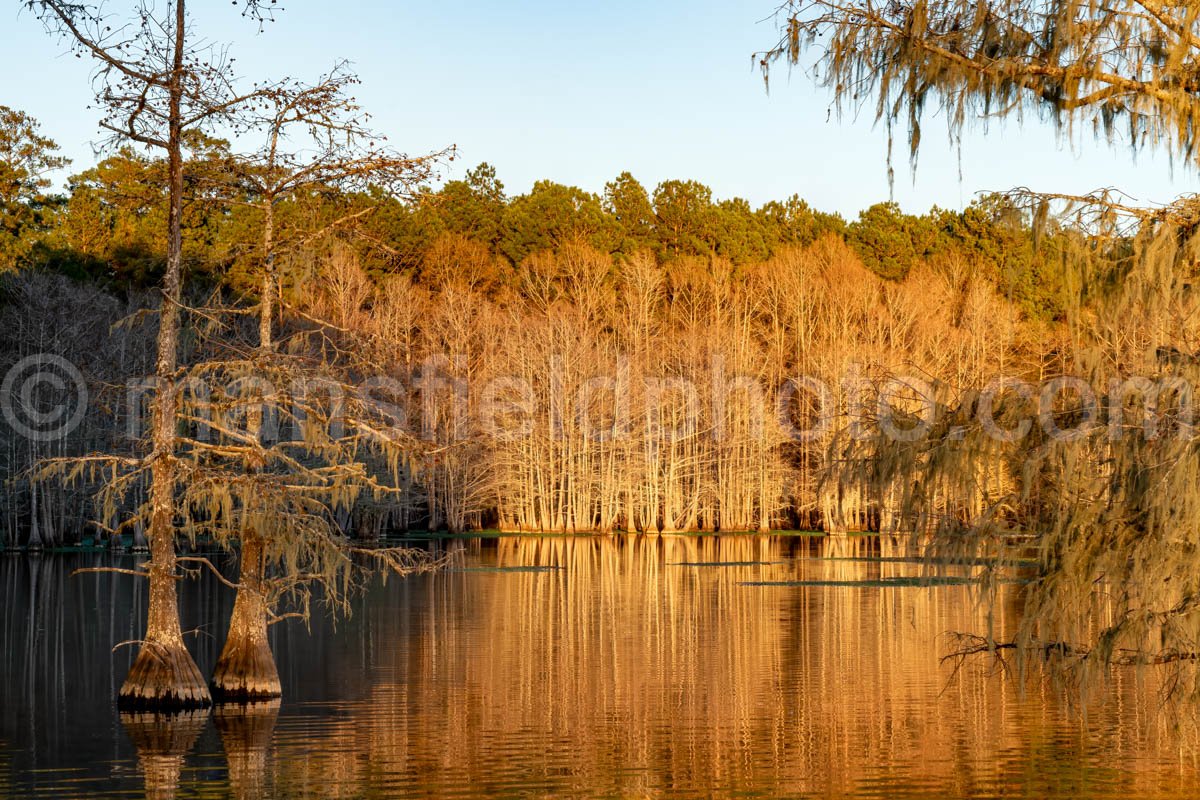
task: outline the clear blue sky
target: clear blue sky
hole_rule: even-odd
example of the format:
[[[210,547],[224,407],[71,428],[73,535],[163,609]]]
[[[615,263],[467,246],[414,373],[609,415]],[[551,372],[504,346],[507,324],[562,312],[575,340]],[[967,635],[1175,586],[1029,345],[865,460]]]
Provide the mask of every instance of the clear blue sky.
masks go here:
[[[860,209],[888,197],[885,161],[886,135],[869,117],[839,120],[829,115],[829,97],[801,73],[776,72],[768,95],[750,54],[774,41],[773,0],[666,0],[662,2],[424,2],[401,0],[289,0],[279,19],[261,34],[225,0],[192,0],[199,32],[211,40],[231,42],[243,76],[313,78],[340,58],[351,59],[365,83],[357,94],[394,145],[413,153],[457,143],[462,158],[450,176],[484,160],[495,165],[510,194],[526,191],[536,179],[546,178],[596,191],[625,169],[651,188],[665,178],[694,178],[711,186],[717,197],[744,196],[754,204],[798,193],[817,207],[854,217]],[[1081,140],[1073,148],[1036,120],[971,133],[964,141],[961,164],[938,119],[927,120],[919,170],[914,183],[907,169],[906,144],[897,141],[895,200],[912,212],[935,204],[958,209],[978,191],[1016,187],[1079,192],[1114,185],[1145,201],[1163,201],[1183,192],[1200,191],[1200,181],[1185,167],[1171,175],[1166,158],[1144,156],[1134,165],[1126,150]],[[0,102],[32,113],[80,169],[93,161],[90,143],[100,139],[89,104],[91,66],[45,35],[34,18],[11,1],[0,14],[0,50],[5,54]],[[111,0],[108,7],[119,11],[133,0]]]

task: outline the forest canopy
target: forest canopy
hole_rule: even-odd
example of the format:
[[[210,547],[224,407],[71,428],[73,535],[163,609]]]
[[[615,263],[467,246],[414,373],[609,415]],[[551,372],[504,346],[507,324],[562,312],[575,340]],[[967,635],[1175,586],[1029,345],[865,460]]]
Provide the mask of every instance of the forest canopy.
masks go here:
[[[981,197],[960,212],[934,208],[922,215],[906,214],[892,202],[873,205],[851,221],[813,208],[797,194],[753,208],[744,198],[716,199],[709,188],[696,180],[668,180],[649,190],[627,171],[606,184],[600,194],[548,180],[537,181],[526,194],[508,196],[495,168],[485,162],[436,188],[426,184],[405,198],[316,187],[279,205],[280,225],[310,229],[355,212],[366,212],[343,237],[359,255],[370,276],[406,275],[418,283],[435,285],[450,272],[493,293],[520,287],[522,265],[533,255],[579,241],[612,257],[614,265],[638,253],[650,253],[661,265],[715,257],[740,267],[765,260],[792,246],[808,246],[828,234],[846,241],[873,272],[888,280],[902,279],[920,263],[955,260],[970,264],[1032,317],[1049,321],[1062,315],[1062,298],[1049,249],[1034,246],[1027,219],[996,197]],[[53,194],[44,173],[65,166],[52,141],[32,134],[37,123],[25,122],[24,160],[8,160],[22,174],[21,190],[4,194],[5,243],[0,266],[9,269],[44,269],[125,289],[155,285],[166,262],[164,163],[131,147],[120,148],[89,168],[69,176],[64,192]],[[210,286],[251,293],[264,220],[252,189],[245,187],[240,197],[218,198],[210,191],[196,191],[184,210],[184,245],[188,274]],[[228,165],[230,154],[227,142],[194,135],[189,142],[185,178],[198,189]],[[2,110],[16,121],[20,112]]]

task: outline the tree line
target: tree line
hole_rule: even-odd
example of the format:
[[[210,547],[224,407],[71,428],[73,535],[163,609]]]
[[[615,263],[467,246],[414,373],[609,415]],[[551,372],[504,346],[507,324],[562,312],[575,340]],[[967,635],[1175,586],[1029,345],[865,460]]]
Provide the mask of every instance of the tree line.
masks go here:
[[[464,272],[491,296],[520,290],[524,263],[533,255],[581,242],[619,261],[647,254],[663,265],[715,258],[740,268],[765,261],[788,248],[805,247],[828,235],[844,240],[871,271],[886,280],[899,281],[926,261],[955,258],[971,262],[1027,315],[1049,321],[1063,316],[1063,287],[1052,251],[1033,241],[1027,214],[998,195],[980,197],[960,212],[935,207],[921,215],[904,213],[894,202],[876,203],[849,223],[838,214],[819,211],[797,195],[753,208],[744,198],[715,199],[710,188],[695,180],[666,180],[649,190],[627,171],[606,184],[600,194],[548,180],[537,181],[527,193],[509,196],[494,167],[485,162],[438,187],[423,184],[402,195],[311,182],[275,206],[273,224],[284,248],[329,222],[357,214],[352,231],[342,231],[373,280],[402,273],[421,285],[437,286],[452,272]],[[5,220],[2,265],[8,269],[41,269],[103,283],[117,290],[155,285],[166,267],[164,160],[126,145],[86,170],[70,175],[63,192],[53,192],[48,174],[66,167],[54,142],[41,135],[36,122],[17,110],[0,110],[0,149],[12,182],[0,198]],[[189,277],[213,287],[255,293],[268,193],[254,178],[216,189],[234,160],[228,142],[196,133],[187,140],[185,178],[192,190],[183,213],[183,245]]]
[[[397,378],[406,410],[402,423],[405,453],[393,502],[359,502],[344,523],[358,531],[436,530],[605,531],[767,530],[772,528],[877,529],[886,513],[871,490],[826,481],[834,435],[845,424],[845,409],[829,409],[825,434],[798,444],[786,434],[788,419],[814,424],[815,398],[801,390],[782,411],[772,402],[789,379],[805,375],[838,389],[854,369],[869,388],[890,374],[914,370],[958,388],[983,385],[1001,371],[1032,376],[1051,358],[1066,308],[1061,277],[1064,230],[1035,235],[1031,217],[1003,197],[985,197],[962,211],[907,215],[891,204],[874,205],[850,225],[795,198],[752,210],[743,200],[713,202],[709,189],[693,181],[667,181],[649,193],[628,173],[607,184],[602,197],[546,181],[511,199],[486,163],[436,190],[421,184],[405,195],[312,182],[276,201],[235,166],[227,143],[198,138],[183,173],[197,189],[183,211],[183,259],[197,299],[258,312],[260,341],[316,351],[317,360]],[[68,196],[43,198],[44,218],[21,234],[32,238],[10,284],[36,294],[81,293],[106,299],[93,312],[87,299],[71,305],[73,319],[98,316],[93,332],[152,299],[144,291],[163,274],[164,164],[126,149],[70,180]],[[498,437],[483,429],[481,389],[512,377],[522,380],[529,436]],[[77,535],[87,515],[84,491],[77,509],[38,529],[41,540]],[[422,398],[414,388],[431,381],[467,387],[467,406],[457,409],[453,390]],[[627,409],[622,437],[597,437],[596,425],[611,424],[618,397]],[[30,334],[11,353],[37,352],[45,333]],[[196,344],[181,359],[202,364],[206,346]],[[592,391],[589,384],[602,376],[626,383]],[[228,327],[213,340],[253,339]],[[12,329],[41,330],[32,318]],[[284,310],[271,306],[275,286]],[[679,387],[702,387],[695,399]],[[124,365],[104,378],[119,381]]]

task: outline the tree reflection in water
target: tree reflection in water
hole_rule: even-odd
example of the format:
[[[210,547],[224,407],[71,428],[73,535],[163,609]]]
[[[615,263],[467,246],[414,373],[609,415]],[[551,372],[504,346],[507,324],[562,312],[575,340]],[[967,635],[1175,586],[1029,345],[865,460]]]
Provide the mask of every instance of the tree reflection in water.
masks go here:
[[[833,540],[745,535],[737,536],[532,537],[466,541],[461,569],[374,586],[339,626],[278,627],[274,642],[285,690],[284,706],[218,708],[191,756],[184,755],[205,720],[179,722],[165,732],[141,720],[124,722],[142,765],[117,785],[144,779],[147,794],[160,798],[215,778],[214,792],[243,798],[518,794],[723,795],[741,791],[772,795],[1189,797],[1198,778],[1195,731],[1176,717],[1159,713],[1154,673],[1115,672],[1082,714],[1068,706],[1071,695],[1032,674],[1020,685],[977,662],[958,672],[939,662],[951,631],[980,630],[985,620],[967,585],[915,586],[926,568],[899,543],[866,536]],[[36,767],[39,791],[50,796],[76,796],[90,774],[101,797],[116,773],[103,765],[136,757],[93,709],[106,709],[120,666],[83,670],[87,658],[109,658],[110,632],[129,623],[109,616],[138,607],[127,589],[62,578],[73,567],[47,558],[34,577],[27,560],[0,562],[0,590],[18,611],[0,625],[2,666],[12,683],[0,692],[7,713],[0,729],[0,783],[19,793]],[[226,589],[208,582],[184,586],[185,613],[224,619]],[[1003,586],[996,628],[1012,627],[1016,586]],[[211,666],[216,647],[205,637],[196,640],[200,665]],[[73,726],[55,700],[67,696],[84,722]],[[968,577],[971,568],[945,565],[935,571],[943,577]],[[36,678],[43,668],[74,676],[72,680]]]

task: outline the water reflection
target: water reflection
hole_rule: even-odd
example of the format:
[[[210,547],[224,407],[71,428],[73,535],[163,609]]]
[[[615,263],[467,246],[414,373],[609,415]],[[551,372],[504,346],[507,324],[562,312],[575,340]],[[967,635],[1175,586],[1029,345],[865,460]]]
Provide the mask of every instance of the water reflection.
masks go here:
[[[745,793],[870,797],[987,796],[1193,797],[1197,786],[1196,735],[1157,711],[1152,675],[1118,672],[1082,717],[1050,685],[1033,678],[1023,688],[986,674],[985,664],[957,672],[939,662],[949,631],[980,629],[984,620],[966,585],[911,586],[924,569],[898,542],[853,537],[829,542],[797,537],[641,536],[472,540],[457,570],[373,587],[348,621],[273,632],[285,693],[284,705],[225,709],[169,732],[124,720],[117,726],[110,701],[128,656],[106,652],[143,611],[137,591],[123,581],[64,577],[78,562],[57,559],[0,561],[0,593],[9,611],[1,622],[0,791],[72,796],[142,789],[152,798],[213,792],[243,798],[527,794],[700,796]],[[226,619],[231,598],[214,582],[189,585],[183,599],[188,619]],[[194,640],[201,668],[210,669],[223,634],[212,630]],[[1011,625],[1012,603],[1005,603],[994,620],[1001,630]],[[969,567],[944,567],[942,576],[966,577]]]
[[[120,713],[121,723],[137,751],[137,762],[144,781],[145,797],[151,800],[171,800],[177,796],[186,757],[195,745],[208,720],[209,712],[205,710],[170,714],[134,713]]]
[[[267,780],[268,759],[275,727],[281,704],[279,698],[270,701],[242,704],[219,705],[214,714],[215,726],[219,733],[227,761],[231,795],[238,800],[257,800],[270,796]]]

